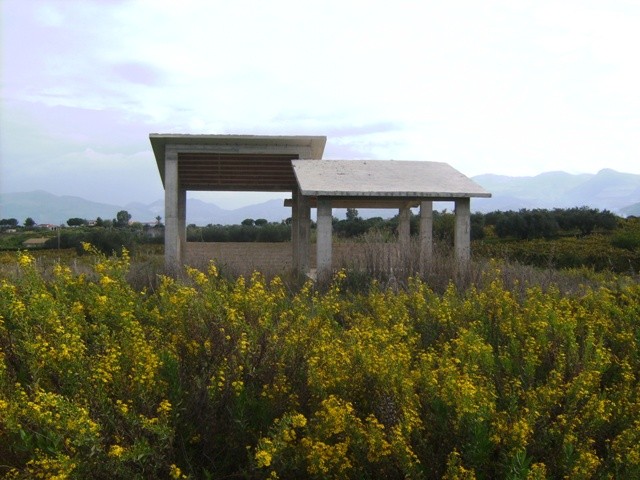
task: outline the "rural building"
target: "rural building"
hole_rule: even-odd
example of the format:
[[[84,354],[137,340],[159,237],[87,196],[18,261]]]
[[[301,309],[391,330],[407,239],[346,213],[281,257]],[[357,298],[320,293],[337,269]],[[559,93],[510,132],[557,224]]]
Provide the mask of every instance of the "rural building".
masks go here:
[[[40,237],[36,238],[30,238],[26,240],[22,243],[23,247],[28,248],[39,248],[44,246],[48,239],[47,237]]]
[[[303,274],[309,273],[311,208],[317,208],[317,277],[322,280],[330,275],[332,262],[332,208],[393,208],[399,211],[399,242],[409,244],[410,208],[420,206],[420,261],[427,261],[432,254],[432,201],[449,201],[455,204],[455,254],[459,262],[466,262],[470,257],[470,197],[491,197],[490,193],[446,163],[421,161],[347,160],[322,160],[326,139],[322,136],[275,136],[150,134],[150,140],[165,190],[165,266],[169,273],[177,274],[182,267],[186,246],[186,194],[187,190],[291,192],[291,200],[286,203],[292,207],[292,255],[294,269]]]

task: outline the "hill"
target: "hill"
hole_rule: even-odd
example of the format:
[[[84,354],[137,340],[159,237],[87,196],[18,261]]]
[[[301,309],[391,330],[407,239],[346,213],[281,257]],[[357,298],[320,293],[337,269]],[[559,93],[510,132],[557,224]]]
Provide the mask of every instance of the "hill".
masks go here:
[[[472,179],[493,194],[491,199],[473,199],[472,206],[473,210],[485,212],[496,210],[516,210],[522,208],[567,208],[585,205],[591,207],[609,210],[620,215],[630,215],[634,204],[640,203],[640,175],[619,172],[609,169],[604,169],[595,174],[581,174],[575,175],[564,172],[547,172],[534,176],[513,177],[489,174],[476,176]]]
[[[523,208],[568,208],[578,206],[587,206],[600,209],[606,209],[621,215],[640,215],[640,175],[619,172],[609,169],[604,169],[596,174],[583,174],[575,175],[564,172],[547,172],[534,176],[514,177],[490,174],[476,176],[472,179],[493,194],[491,199],[473,199],[472,206],[473,211],[517,210]],[[59,196],[43,191],[0,194],[0,218],[16,218],[21,223],[29,216],[39,223],[60,224],[73,217],[92,219],[98,218],[113,219],[119,210],[128,210],[134,221],[151,222],[159,215],[164,219],[164,200],[158,200],[148,204],[136,203],[121,205],[100,203],[73,196]],[[246,218],[264,218],[271,222],[278,222],[291,216],[291,209],[283,206],[283,200],[277,199],[235,209],[224,209],[214,204],[196,199],[187,199],[187,222],[199,225],[216,224],[238,224]],[[373,216],[391,217],[396,211],[359,209],[360,215],[366,218]],[[452,210],[451,203],[440,203],[435,208]],[[344,210],[336,210],[334,216],[344,218]]]
[[[99,217],[112,220],[120,210],[125,210],[132,214],[132,221],[153,222],[158,215],[164,219],[164,200],[158,200],[149,204],[135,203],[120,205],[100,203],[73,196],[59,196],[43,191],[24,192],[0,194],[0,218],[16,218],[21,223],[29,216],[39,224],[61,224],[73,217],[92,219]],[[282,200],[270,200],[262,203],[230,210],[223,209],[214,204],[195,199],[187,199],[187,222],[199,225],[216,224],[238,224],[246,218],[264,218],[271,222],[284,220],[292,214],[290,208],[284,207]]]

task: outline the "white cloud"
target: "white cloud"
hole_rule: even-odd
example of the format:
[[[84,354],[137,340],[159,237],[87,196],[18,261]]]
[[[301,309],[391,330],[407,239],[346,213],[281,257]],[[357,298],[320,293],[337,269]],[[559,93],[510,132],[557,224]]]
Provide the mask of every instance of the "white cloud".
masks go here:
[[[535,174],[549,169],[594,172],[604,167],[640,173],[638,130],[640,119],[640,67],[635,50],[640,41],[640,6],[635,2],[531,1],[404,1],[400,2],[186,1],[2,1],[2,112],[11,111],[2,115],[2,186],[29,184],[28,173],[54,163],[76,165],[79,178],[93,176],[88,156],[98,162],[138,162],[131,168],[153,191],[156,173],[147,132],[299,134],[328,134],[327,155],[353,158],[402,158],[447,161],[468,175],[484,173]],[[23,152],[19,147],[25,138],[32,140]],[[145,175],[138,165],[150,165]],[[28,169],[14,164],[29,161]]]

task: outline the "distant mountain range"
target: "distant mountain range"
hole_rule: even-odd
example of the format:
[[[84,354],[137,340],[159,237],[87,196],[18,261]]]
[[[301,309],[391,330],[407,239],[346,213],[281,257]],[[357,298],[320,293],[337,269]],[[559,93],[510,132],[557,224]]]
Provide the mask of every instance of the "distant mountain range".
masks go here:
[[[604,169],[595,174],[584,174],[574,175],[563,172],[547,172],[535,176],[513,177],[489,174],[476,176],[472,179],[494,195],[489,199],[472,199],[472,208],[477,211],[512,210],[523,208],[568,208],[578,206],[588,206],[601,209],[606,209],[620,215],[640,215],[640,175],[619,172],[609,169]]]
[[[136,202],[123,205],[117,205],[93,202],[80,197],[68,196],[59,196],[43,191],[0,194],[0,218],[17,218],[21,224],[28,216],[39,224],[61,224],[74,217],[89,219],[114,219],[118,211],[125,210],[131,215],[133,221],[146,222],[155,222],[155,218],[159,215],[164,223],[164,200],[159,200],[146,204]],[[257,204],[230,210],[223,209],[212,203],[190,198],[187,202],[187,223],[194,223],[198,225],[217,224],[238,224],[247,218],[264,218],[271,222],[278,222],[291,216],[291,209],[283,206],[283,200],[276,199]]]
[[[517,210],[521,208],[565,208],[584,206],[609,210],[620,215],[640,215],[640,175],[619,172],[605,168],[596,174],[585,174],[575,175],[562,172],[548,172],[528,177],[513,177],[489,174],[471,177],[494,196],[488,199],[473,199],[471,206],[474,211],[486,212],[498,210]],[[73,196],[59,196],[43,191],[0,194],[0,218],[16,218],[21,223],[29,216],[39,223],[61,224],[71,217],[113,219],[119,210],[128,210],[134,221],[151,222],[159,215],[164,219],[164,200],[158,200],[150,204],[132,203],[125,205],[114,205],[99,203]],[[238,224],[246,218],[262,218],[277,222],[291,216],[291,209],[283,206],[283,201],[278,199],[231,210],[223,209],[214,204],[195,199],[187,199],[187,222],[199,225],[216,224]],[[364,217],[376,216],[389,217],[395,215],[393,211],[360,209],[360,214]],[[436,208],[454,209],[451,203],[441,203]],[[344,218],[343,211],[336,211],[335,216]]]

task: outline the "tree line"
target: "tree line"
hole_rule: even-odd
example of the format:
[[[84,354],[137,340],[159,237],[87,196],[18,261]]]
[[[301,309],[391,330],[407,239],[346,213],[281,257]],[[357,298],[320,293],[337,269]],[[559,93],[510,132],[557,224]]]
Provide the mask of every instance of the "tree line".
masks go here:
[[[489,235],[502,239],[528,240],[537,239],[548,239],[570,235],[581,237],[597,231],[601,232],[614,230],[622,219],[609,211],[586,207],[560,209],[525,209],[471,214],[471,240],[480,240]],[[161,217],[157,216],[155,226],[131,223],[131,215],[125,210],[120,210],[113,220],[104,220],[99,217],[93,223],[78,217],[69,218],[66,223],[71,227],[92,227],[86,228],[65,229],[56,239],[52,239],[44,246],[67,248],[75,247],[79,249],[82,242],[91,242],[106,253],[126,247],[130,249],[137,243],[161,243],[163,235]],[[291,218],[276,222],[269,222],[265,219],[255,219],[247,218],[238,225],[217,225],[211,224],[202,227],[192,224],[187,227],[187,241],[216,242],[282,242],[291,240]],[[372,231],[378,231],[392,236],[396,234],[399,220],[398,216],[386,219],[380,217],[362,218],[356,209],[348,209],[344,219],[333,217],[333,232],[339,238],[354,238]],[[454,236],[455,213],[444,211],[433,211],[433,235],[435,240],[452,244]],[[411,213],[410,222],[411,233],[416,235],[419,230],[419,215]],[[0,227],[17,227],[17,219],[0,219]],[[315,222],[311,221],[311,228],[315,230]],[[29,226],[36,223],[30,219]]]
[[[610,231],[616,229],[620,217],[607,210],[585,207],[576,207],[565,209],[557,208],[552,210],[544,209],[522,209],[518,211],[492,212],[484,215],[484,221],[486,225],[493,226],[496,234],[500,238],[512,237],[522,240],[541,238],[547,239],[556,237],[561,233],[568,233],[580,236],[585,236],[597,231]]]
[[[610,231],[617,227],[620,217],[607,210],[585,207],[546,209],[525,209],[471,214],[471,240],[484,239],[488,232],[492,232],[500,239],[512,238],[522,240],[541,238],[549,239],[564,235],[586,236],[596,231]],[[334,219],[333,226],[334,231],[338,236],[347,238],[361,235],[373,229],[396,232],[398,224],[398,216],[388,219],[377,217],[362,219],[356,209],[349,209],[345,220]],[[449,242],[453,241],[455,221],[455,213],[445,211],[433,211],[433,234],[435,239]],[[411,234],[417,234],[419,227],[419,215],[411,214]]]

